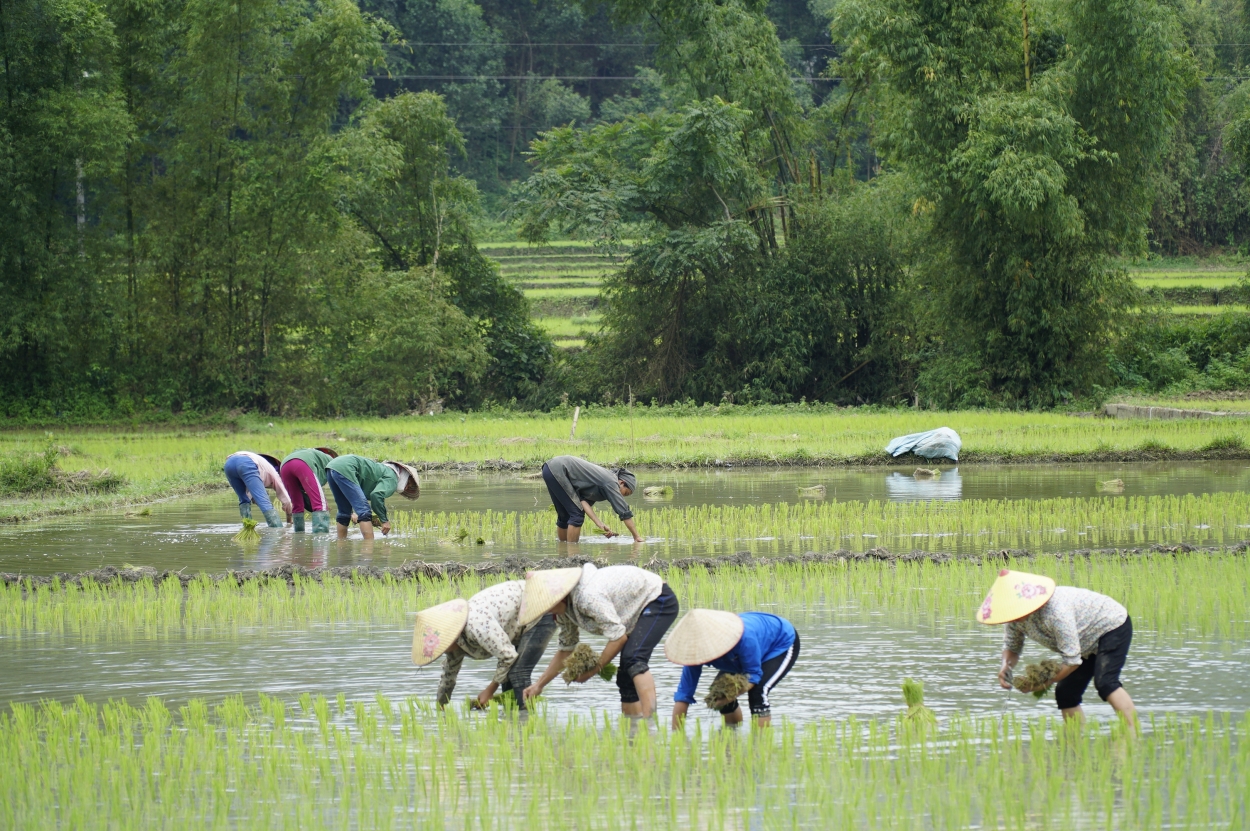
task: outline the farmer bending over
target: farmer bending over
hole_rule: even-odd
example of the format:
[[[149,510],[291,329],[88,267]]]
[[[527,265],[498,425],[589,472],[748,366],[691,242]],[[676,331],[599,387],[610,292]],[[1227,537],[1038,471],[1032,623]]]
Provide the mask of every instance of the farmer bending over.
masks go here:
[[[374,539],[373,517],[380,519],[383,536],[389,534],[391,528],[387,514],[385,499],[397,492],[410,499],[417,499],[419,495],[419,483],[416,471],[403,463],[388,461],[380,463],[362,456],[349,454],[336,457],[326,465],[329,483],[337,508],[337,539],[345,539],[354,513],[364,539]]]
[[[599,569],[591,563],[582,567],[531,572],[527,574],[521,617],[523,625],[551,611],[560,630],[558,650],[540,679],[523,691],[526,698],[536,697],[561,672],[567,659],[579,643],[579,628],[609,638],[597,665],[575,680],[579,683],[587,682],[619,655],[617,678],[622,714],[649,718],[656,710],[655,682],[649,667],[651,654],[676,618],[679,610],[678,600],[667,584],[655,573],[628,564]]]
[[[674,697],[672,727],[675,731],[681,728],[698,686],[703,666],[710,665],[719,671],[717,678],[726,675],[744,675],[747,680],[746,688],[753,726],[766,727],[771,723],[769,692],[786,676],[797,660],[800,649],[800,639],[793,625],[786,619],[768,613],[748,612],[739,614],[696,608],[688,613],[677,625],[665,644],[665,653],[668,660],[684,667],[679,685]],[[726,725],[738,725],[744,720],[737,696],[710,702],[722,715]]]
[[[1082,697],[1092,678],[1099,696],[1110,704],[1132,727],[1136,728],[1135,706],[1119,678],[1132,640],[1132,622],[1125,608],[1115,600],[1089,590],[1057,585],[1054,580],[1047,577],[1003,569],[977,613],[977,621],[986,624],[1005,624],[1003,659],[997,680],[1004,689],[1012,689],[1012,671],[1020,658],[1025,636],[1060,655],[1063,666],[1050,680],[1023,692],[1042,689],[1057,681],[1055,692],[1057,706],[1066,718],[1082,718]]]
[[[323,488],[328,482],[326,466],[338,455],[330,447],[297,449],[282,460],[280,471],[281,480],[292,498],[293,508],[293,531],[305,532],[305,509],[312,513],[312,532],[317,533],[329,533],[329,516]]]
[[[250,520],[252,502],[259,507],[269,527],[281,528],[283,523],[266,492],[267,487],[274,490],[285,512],[289,515],[292,509],[291,501],[278,472],[281,463],[273,456],[245,451],[239,451],[228,457],[224,467],[224,472],[239,501],[239,511],[242,518]]]
[[[584,519],[588,517],[608,538],[616,535],[598,517],[592,507],[596,501],[608,500],[637,543],[643,541],[637,531],[630,508],[624,497],[631,495],[637,486],[634,474],[623,468],[613,472],[578,457],[565,455],[553,458],[542,466],[542,475],[557,513],[557,533],[560,541],[575,542],[579,540]]]
[[[505,582],[488,588],[474,595],[467,602],[457,599],[418,613],[414,633],[412,657],[415,664],[423,667],[445,653],[444,667],[437,693],[437,704],[441,709],[450,701],[465,656],[484,661],[494,656],[498,663],[493,679],[476,697],[476,707],[485,708],[501,685],[505,694],[511,692],[520,710],[525,711],[527,706],[521,692],[530,685],[532,671],[542,656],[556,628],[554,617],[548,614],[528,626],[519,625],[519,616],[525,583],[518,580]]]

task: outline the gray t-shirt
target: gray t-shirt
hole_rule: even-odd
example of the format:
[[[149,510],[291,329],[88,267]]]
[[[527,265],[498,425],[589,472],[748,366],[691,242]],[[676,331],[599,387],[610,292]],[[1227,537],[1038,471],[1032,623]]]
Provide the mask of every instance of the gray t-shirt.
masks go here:
[[[1089,590],[1065,586],[1057,586],[1051,599],[1036,611],[1018,620],[1006,623],[1004,633],[1004,646],[1018,655],[1022,652],[1025,635],[1041,645],[1061,655],[1065,664],[1078,665],[1082,663],[1082,659],[1097,652],[1098,641],[1102,636],[1124,624],[1128,616],[1126,609],[1114,599]]]
[[[621,520],[633,518],[632,511],[619,490],[618,481],[615,473],[578,457],[566,455],[556,457],[547,462],[547,466],[552,474],[575,504],[579,504],[583,500],[591,504],[605,500],[609,501],[613,509]]]

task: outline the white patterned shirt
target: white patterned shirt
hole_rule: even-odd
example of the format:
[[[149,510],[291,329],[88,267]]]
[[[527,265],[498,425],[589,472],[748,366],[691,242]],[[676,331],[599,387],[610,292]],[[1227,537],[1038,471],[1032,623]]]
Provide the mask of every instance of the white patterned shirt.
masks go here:
[[[659,597],[664,585],[663,580],[658,574],[635,566],[625,565],[610,566],[602,569],[588,563],[583,566],[583,573],[577,585],[570,594],[566,612],[556,617],[559,628],[559,651],[570,651],[579,643],[579,628],[615,641],[633,630],[645,606]]]
[[[498,662],[492,683],[500,684],[507,679],[508,672],[517,658],[516,645],[528,627],[519,627],[517,623],[525,582],[521,580],[513,580],[490,587],[472,596],[468,601],[468,614],[465,627],[454,647],[445,654],[444,667],[437,694],[438,703],[445,704],[450,701],[465,655],[481,661],[495,657]]]
[[[1037,610],[1021,619],[1006,623],[1004,631],[1004,648],[1021,655],[1025,635],[1041,645],[1061,655],[1064,665],[1080,665],[1083,658],[1096,653],[1099,638],[1122,625],[1129,617],[1126,608],[1110,597],[1085,589],[1057,585],[1050,600]]]

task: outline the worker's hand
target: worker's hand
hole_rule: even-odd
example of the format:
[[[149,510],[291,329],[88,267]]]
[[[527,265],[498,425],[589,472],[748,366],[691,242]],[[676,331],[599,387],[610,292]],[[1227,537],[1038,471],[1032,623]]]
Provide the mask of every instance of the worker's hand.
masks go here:
[[[605,525],[600,527],[603,534],[606,538],[611,538],[618,535],[607,526]]]
[[[1001,688],[1008,690],[1013,689],[1012,680],[1012,668],[1004,662],[998,674],[998,681]]]
[[[598,675],[600,670],[599,668],[595,668],[588,671],[575,679],[576,683],[585,683]]]
[[[358,523],[359,519],[357,514],[354,511],[351,515],[350,522],[353,523]]]
[[[488,690],[482,690],[475,699],[475,709],[485,710],[488,709],[492,696]]]
[[[388,521],[383,523],[380,527],[381,532],[385,536],[390,534],[391,528],[391,523]]]
[[[535,682],[523,690],[523,696],[526,701],[536,698],[542,693],[544,686],[539,682]]]

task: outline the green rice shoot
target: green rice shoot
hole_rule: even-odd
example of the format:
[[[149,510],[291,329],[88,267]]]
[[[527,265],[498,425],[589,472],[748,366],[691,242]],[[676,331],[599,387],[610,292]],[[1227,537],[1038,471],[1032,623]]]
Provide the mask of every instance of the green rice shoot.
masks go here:
[[[1019,691],[1029,693],[1040,699],[1049,691],[1053,683],[1053,677],[1064,667],[1060,662],[1052,659],[1044,659],[1038,663],[1026,665],[1023,674],[1013,675],[1012,685]]]
[[[240,543],[255,542],[260,540],[261,536],[257,529],[257,521],[249,518],[242,519],[242,529],[234,535],[233,540]]]
[[[936,716],[931,709],[924,705],[924,690],[923,683],[909,678],[905,678],[902,685],[903,697],[908,709],[903,716],[904,720],[913,724],[934,725],[937,721]]]

